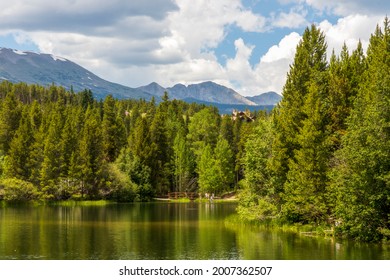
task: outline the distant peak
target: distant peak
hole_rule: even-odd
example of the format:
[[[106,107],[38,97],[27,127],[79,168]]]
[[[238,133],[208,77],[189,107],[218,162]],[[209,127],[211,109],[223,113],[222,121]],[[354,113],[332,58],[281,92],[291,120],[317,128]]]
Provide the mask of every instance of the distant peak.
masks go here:
[[[188,87],[183,84],[179,83],[177,84],[176,84],[172,87],[175,88],[186,88]]]
[[[164,88],[161,86],[161,85],[156,82],[152,82],[146,86],[150,87],[149,86]]]

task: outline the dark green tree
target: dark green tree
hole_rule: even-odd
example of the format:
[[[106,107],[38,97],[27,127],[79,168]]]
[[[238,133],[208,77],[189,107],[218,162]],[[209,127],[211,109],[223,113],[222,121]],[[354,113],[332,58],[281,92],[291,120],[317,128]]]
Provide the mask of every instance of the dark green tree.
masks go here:
[[[200,158],[202,152],[204,147],[208,145],[213,149],[215,147],[219,133],[219,115],[214,112],[211,108],[205,108],[198,112],[193,115],[191,119],[188,127],[189,131],[187,137],[191,146],[191,149],[198,159]]]
[[[15,96],[14,92],[10,91],[12,92],[7,93],[5,99],[2,101],[0,111],[0,148],[4,154],[7,154],[10,147],[10,144],[18,127],[20,119],[20,114],[19,103]]]
[[[100,115],[97,109],[88,108],[85,115],[84,125],[81,134],[79,145],[79,152],[78,157],[80,168],[79,167],[81,177],[79,179],[81,183],[80,188],[81,195],[87,194],[91,198],[97,198],[99,193],[99,188],[101,184],[103,168],[104,164],[102,150],[102,136],[100,119]]]
[[[193,160],[192,159],[190,150],[185,136],[184,129],[181,129],[177,134],[173,146],[173,163],[174,169],[175,187],[175,191],[179,191],[181,192],[185,191],[185,187],[186,187],[189,180],[190,180]]]
[[[275,216],[278,210],[277,208],[280,204],[280,196],[271,184],[271,172],[269,167],[272,148],[273,139],[271,118],[264,117],[257,121],[256,125],[252,132],[248,137],[245,144],[245,153],[242,159],[242,164],[244,168],[245,179],[241,181],[241,188],[239,198],[239,204],[237,211],[240,217],[244,220],[263,220]]]
[[[15,178],[23,180],[29,180],[31,174],[31,170],[28,164],[30,158],[31,146],[33,142],[33,137],[29,114],[26,107],[22,112],[22,116],[20,120],[20,124],[14,135],[10,144],[9,145],[9,150],[8,154],[6,158],[6,165],[5,176],[11,178]]]
[[[113,162],[118,156],[120,151],[124,145],[126,141],[125,136],[125,130],[123,120],[117,115],[115,105],[115,100],[110,94],[104,99],[103,110],[102,132],[103,140],[103,152],[106,162]]]
[[[42,190],[46,196],[47,199],[60,199],[60,195],[58,192],[58,183],[62,172],[63,156],[64,158],[61,139],[62,133],[63,122],[62,117],[62,110],[61,105],[57,104],[53,109],[50,115],[50,124],[48,130],[47,135],[44,142],[43,155],[43,160],[40,172],[40,179],[42,187]]]
[[[301,148],[298,136],[304,120],[307,118],[306,112],[302,110],[310,88],[315,84],[318,90],[322,91],[327,86],[324,82],[324,73],[327,69],[326,53],[327,47],[325,40],[325,35],[314,24],[311,27],[306,29],[300,42],[297,47],[294,61],[287,76],[287,80],[283,90],[283,98],[277,107],[274,114],[273,127],[274,135],[273,154],[271,168],[273,172],[272,182],[279,193],[283,190],[287,177],[291,160],[295,161],[295,151]]]
[[[390,26],[389,21],[386,17],[383,29],[377,27],[375,33],[371,36],[370,43],[367,53],[367,70],[364,76],[364,80],[354,103],[354,107],[348,120],[348,131],[342,139],[342,148],[337,154],[337,165],[334,170],[332,189],[337,192],[336,217],[341,221],[340,232],[357,239],[369,241],[390,237],[390,175],[390,58]]]
[[[329,160],[331,155],[327,140],[326,124],[328,119],[324,107],[324,103],[325,97],[314,83],[308,92],[303,110],[307,118],[302,121],[302,127],[299,132],[297,139],[300,148],[294,151],[294,158],[290,159],[287,180],[285,184],[283,212],[284,216],[291,222],[301,222],[305,223],[312,222],[325,222],[328,212],[326,200],[326,187],[328,183],[327,173]]]

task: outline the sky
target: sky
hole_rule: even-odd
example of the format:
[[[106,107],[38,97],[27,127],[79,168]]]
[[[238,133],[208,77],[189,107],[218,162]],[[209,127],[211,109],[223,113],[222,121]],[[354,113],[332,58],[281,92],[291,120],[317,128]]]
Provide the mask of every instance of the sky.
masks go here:
[[[271,91],[281,93],[290,66],[293,61],[296,47],[305,29],[312,24],[319,26],[326,36],[329,57],[333,49],[337,55],[343,44],[347,45],[350,51],[355,49],[359,40],[367,48],[370,35],[374,32],[377,24],[381,25],[385,17],[390,11],[390,1],[385,0],[182,0],[18,0],[0,2],[0,47],[54,54],[68,59],[79,64],[104,79],[132,87],[136,87],[156,82],[165,87],[170,87],[178,83],[187,84],[211,81],[230,87],[245,96],[252,96]]]

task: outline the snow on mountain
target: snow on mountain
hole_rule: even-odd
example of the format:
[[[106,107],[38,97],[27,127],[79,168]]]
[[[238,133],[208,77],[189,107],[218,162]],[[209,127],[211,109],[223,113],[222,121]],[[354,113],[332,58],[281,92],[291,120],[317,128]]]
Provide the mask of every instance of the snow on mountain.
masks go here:
[[[153,96],[140,90],[109,82],[95,75],[84,68],[64,58],[50,54],[40,54],[33,52],[13,50],[13,49],[2,48],[0,51],[0,76],[4,80],[8,80],[12,82],[24,82],[28,84],[32,84],[49,85],[54,84],[69,89],[73,86],[73,90],[77,92],[86,89],[90,89],[97,98],[104,98],[109,93],[118,98],[129,98],[150,100]]]
[[[165,88],[154,82],[148,85],[136,88],[127,87],[119,84],[109,82],[97,76],[86,69],[67,59],[51,54],[47,54],[3,48],[0,48],[0,80],[8,80],[12,82],[24,82],[28,84],[38,84],[46,86],[53,84],[67,88],[68,90],[72,87],[75,92],[81,91],[85,89],[90,89],[96,98],[103,98],[110,93],[117,98],[123,98],[142,99],[149,100],[154,96],[158,102],[166,91],[170,99],[189,100],[193,100],[198,103],[211,104],[243,105],[245,106],[274,105],[280,101],[281,96],[273,92],[253,97],[244,97],[232,89],[223,86],[210,81],[196,84],[191,84],[187,86],[182,84],[177,84],[172,87]]]

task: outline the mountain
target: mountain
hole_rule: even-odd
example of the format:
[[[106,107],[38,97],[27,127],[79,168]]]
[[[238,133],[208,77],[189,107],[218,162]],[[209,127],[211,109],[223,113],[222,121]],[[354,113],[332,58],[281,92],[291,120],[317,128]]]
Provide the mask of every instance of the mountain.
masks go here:
[[[153,82],[148,85],[139,87],[137,89],[158,97],[162,97],[165,91],[168,89],[164,88],[157,83],[155,82]]]
[[[281,96],[273,92],[265,93],[258,96],[250,97],[244,97],[232,89],[226,87],[209,81],[197,84],[192,84],[187,86],[182,84],[177,84],[172,87],[165,88],[154,82],[148,85],[135,88],[125,86],[107,81],[101,78],[84,68],[69,60],[50,54],[45,54],[4,48],[0,48],[0,80],[7,80],[14,83],[23,82],[30,84],[39,84],[45,86],[53,84],[64,87],[69,90],[72,88],[76,93],[85,89],[90,89],[96,98],[103,98],[110,93],[117,98],[121,98],[142,99],[149,100],[154,97],[158,103],[165,91],[168,92],[170,99],[176,99],[216,106],[223,112],[233,109],[247,108],[251,110],[262,110],[257,106],[270,105],[274,105],[281,100]]]
[[[49,85],[53,84],[69,89],[72,87],[75,92],[81,91],[85,89],[90,89],[97,98],[103,98],[110,93],[115,97],[120,98],[129,98],[150,100],[152,95],[143,91],[107,81],[99,77],[82,67],[66,59],[54,55],[31,52],[26,52],[4,48],[0,48],[0,80],[8,80],[15,83],[20,82],[31,84]]]
[[[255,103],[259,105],[275,105],[280,102],[280,101],[282,98],[283,97],[275,92],[268,92],[255,96],[251,97],[247,97],[247,99],[248,99]]]
[[[186,86],[182,84],[177,84],[173,87],[165,88],[162,87],[156,83],[152,83],[146,86],[136,88],[156,96],[162,96],[165,91],[166,91],[171,99],[180,99],[178,100],[192,99],[202,103],[207,102],[212,103],[229,104],[258,105],[254,102],[249,100],[238,93],[232,89],[226,87],[209,81],[197,84],[193,84]]]

